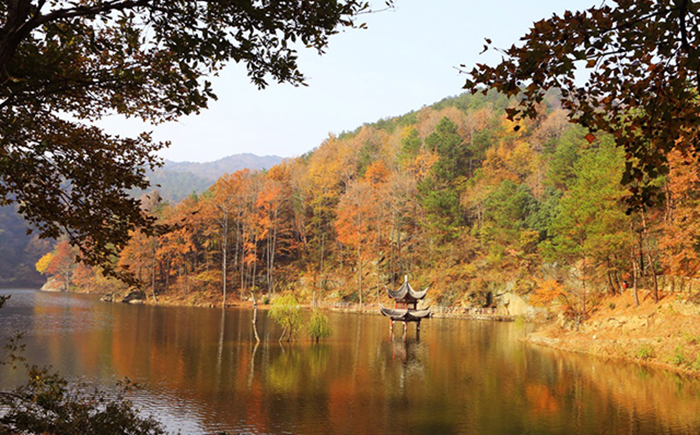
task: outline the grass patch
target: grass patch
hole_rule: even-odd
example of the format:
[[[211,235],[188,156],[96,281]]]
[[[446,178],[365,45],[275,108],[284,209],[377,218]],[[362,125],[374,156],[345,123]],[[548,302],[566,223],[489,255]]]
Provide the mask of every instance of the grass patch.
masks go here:
[[[683,345],[680,345],[676,347],[674,355],[670,358],[669,362],[672,364],[679,366],[684,364],[687,362],[687,358],[685,354],[685,350]]]
[[[695,336],[687,332],[683,331],[681,333],[681,337],[690,345],[697,345],[700,341],[700,336]]]
[[[636,354],[637,359],[647,360],[652,358],[655,357],[655,353],[653,348],[648,344],[646,344],[641,346],[638,350]]]

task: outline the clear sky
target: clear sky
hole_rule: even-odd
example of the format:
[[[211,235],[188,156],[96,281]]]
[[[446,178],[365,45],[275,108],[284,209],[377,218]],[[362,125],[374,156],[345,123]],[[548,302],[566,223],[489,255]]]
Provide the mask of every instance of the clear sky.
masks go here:
[[[369,27],[365,30],[348,30],[331,38],[326,54],[319,57],[312,49],[301,52],[299,58],[300,69],[307,77],[308,87],[272,84],[262,92],[249,82],[243,65],[230,64],[212,83],[219,100],[210,102],[210,108],[199,115],[181,118],[178,122],[153,127],[137,122],[110,118],[100,123],[111,133],[131,136],[143,130],[153,131],[155,140],[169,140],[173,144],[160,154],[164,158],[177,161],[210,161],[240,153],[294,157],[317,147],[330,134],[353,130],[364,123],[403,114],[461,92],[466,77],[455,69],[464,63],[469,70],[476,62],[495,64],[499,58],[495,51],[480,55],[485,38],[490,38],[496,47],[505,48],[516,42],[535,21],[567,10],[579,10],[601,3],[591,0],[501,0],[492,2],[480,0],[395,0],[395,10],[360,17]],[[384,2],[376,1],[378,8]]]

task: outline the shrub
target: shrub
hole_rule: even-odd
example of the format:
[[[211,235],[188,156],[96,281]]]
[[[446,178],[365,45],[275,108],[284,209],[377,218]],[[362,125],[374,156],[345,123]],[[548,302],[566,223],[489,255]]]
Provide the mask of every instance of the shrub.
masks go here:
[[[671,359],[670,362],[675,365],[681,365],[685,363],[686,361],[686,357],[684,351],[684,345],[680,345],[675,348],[675,353]]]
[[[282,296],[275,298],[272,303],[269,315],[275,321],[283,328],[279,341],[283,339],[288,332],[287,341],[291,341],[302,323],[301,308],[295,297],[290,293],[289,293]]]
[[[0,433],[28,433],[83,434],[87,435],[110,434],[165,434],[162,425],[151,417],[141,417],[131,402],[124,398],[124,393],[134,386],[127,382],[121,385],[121,391],[115,398],[110,398],[98,390],[88,393],[83,392],[85,386],[69,386],[67,381],[56,373],[51,373],[45,368],[30,367],[27,372],[28,382],[11,393],[0,393],[0,405],[5,411],[0,420]]]
[[[637,352],[637,358],[645,360],[648,359],[653,358],[655,355],[654,350],[650,345],[646,344],[642,346],[641,346]]]
[[[106,434],[152,435],[165,433],[161,424],[151,417],[141,417],[132,402],[125,398],[125,393],[136,386],[127,380],[119,385],[120,389],[116,397],[110,397],[95,388],[89,393],[86,385],[71,385],[59,374],[50,372],[48,368],[40,368],[26,364],[25,359],[21,354],[24,348],[20,334],[8,339],[3,347],[4,354],[0,356],[0,366],[7,365],[16,369],[20,362],[27,368],[27,382],[11,391],[0,391],[0,434],[28,434],[32,433],[97,435]],[[10,296],[0,296],[0,309],[7,300]]]
[[[317,310],[315,310],[312,316],[307,325],[307,330],[309,335],[312,340],[319,341],[319,339],[330,337],[331,333],[331,329],[329,323],[328,317]]]

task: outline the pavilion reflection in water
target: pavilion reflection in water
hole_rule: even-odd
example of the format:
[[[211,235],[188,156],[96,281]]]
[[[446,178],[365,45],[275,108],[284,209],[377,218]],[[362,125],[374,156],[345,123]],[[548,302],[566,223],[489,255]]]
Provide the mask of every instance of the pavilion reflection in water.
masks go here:
[[[406,275],[405,280],[401,287],[397,290],[393,291],[387,288],[388,295],[395,300],[395,309],[387,308],[380,305],[380,310],[383,316],[391,318],[390,330],[393,337],[393,325],[395,321],[402,321],[404,326],[403,330],[404,340],[406,337],[407,326],[408,322],[416,322],[416,337],[420,338],[420,324],[422,320],[431,316],[430,308],[421,309],[417,309],[417,305],[420,300],[424,299],[427,293],[427,288],[421,291],[414,290],[409,283]]]

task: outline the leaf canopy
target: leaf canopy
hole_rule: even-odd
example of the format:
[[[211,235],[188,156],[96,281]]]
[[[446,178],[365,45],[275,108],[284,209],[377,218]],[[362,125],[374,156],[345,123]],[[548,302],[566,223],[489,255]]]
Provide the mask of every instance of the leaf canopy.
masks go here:
[[[344,27],[354,27],[357,14],[368,11],[368,3],[355,0],[310,1],[306,0],[261,1],[257,0],[11,0],[0,2],[0,206],[18,202],[20,213],[46,237],[56,238],[63,233],[83,249],[84,259],[91,263],[108,264],[112,254],[125,244],[135,227],[154,232],[154,222],[126,192],[132,188],[147,189],[146,171],[161,164],[154,153],[168,144],[154,143],[148,133],[132,139],[109,135],[89,122],[115,113],[157,124],[205,109],[210,98],[216,98],[206,76],[214,74],[230,61],[245,64],[252,83],[263,89],[270,80],[298,85],[305,83],[297,64],[297,49],[305,46],[323,53],[329,37]]]
[[[571,121],[587,127],[592,134],[598,131],[611,133],[617,145],[625,150],[627,162],[623,178],[638,202],[648,203],[654,200],[656,193],[648,181],[668,172],[667,154],[676,147],[684,152],[697,153],[700,149],[697,127],[699,121],[700,101],[697,90],[700,83],[700,3],[688,0],[616,0],[579,12],[568,12],[538,21],[522,39],[522,44],[501,51],[504,56],[501,63],[495,66],[479,64],[469,72],[465,87],[473,92],[492,88],[511,96],[520,95],[518,106],[506,110],[509,118],[534,117],[547,91],[552,88],[561,89],[562,103]],[[588,74],[586,81],[580,76],[583,70]]]

